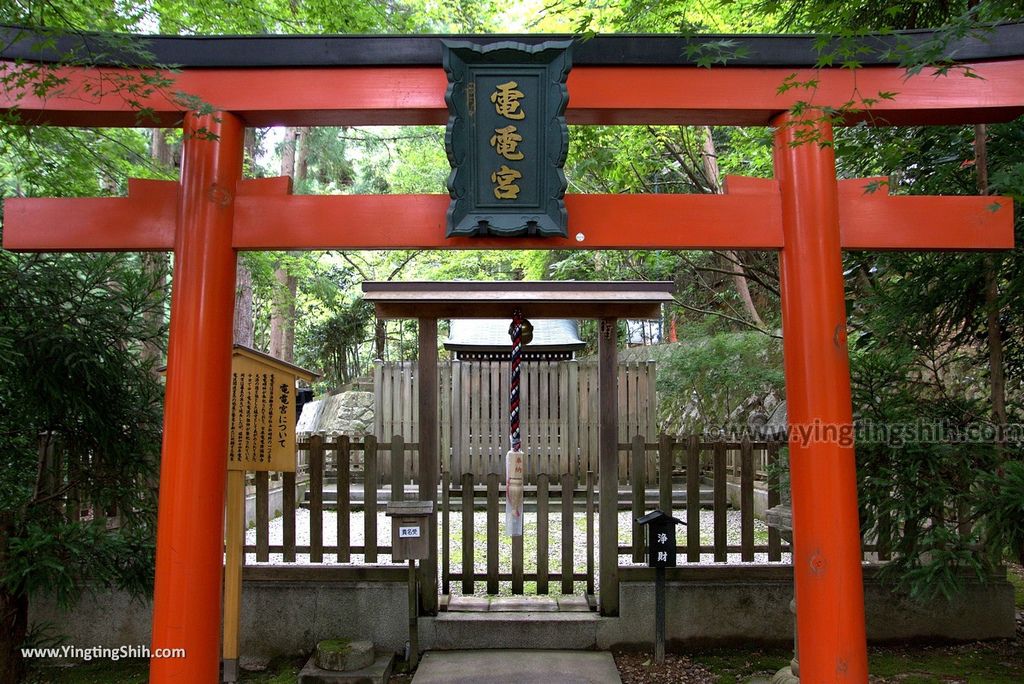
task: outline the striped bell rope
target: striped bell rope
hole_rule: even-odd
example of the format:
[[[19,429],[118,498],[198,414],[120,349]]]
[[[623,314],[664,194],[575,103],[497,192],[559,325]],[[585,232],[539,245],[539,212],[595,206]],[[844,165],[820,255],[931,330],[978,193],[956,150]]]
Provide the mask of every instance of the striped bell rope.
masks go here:
[[[510,431],[511,451],[521,451],[520,420],[519,416],[520,402],[520,366],[522,354],[522,341],[523,319],[522,312],[517,309],[513,312],[513,317],[509,332],[512,341],[511,362],[510,393]]]

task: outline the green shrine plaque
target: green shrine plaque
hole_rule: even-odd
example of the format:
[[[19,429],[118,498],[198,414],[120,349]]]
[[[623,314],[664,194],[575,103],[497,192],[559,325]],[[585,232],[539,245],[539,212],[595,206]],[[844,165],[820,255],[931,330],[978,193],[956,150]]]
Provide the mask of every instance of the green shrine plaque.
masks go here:
[[[564,202],[566,180],[562,169],[568,152],[568,133],[564,113],[568,100],[566,81],[571,65],[571,41],[550,41],[533,46],[509,41],[486,45],[444,40],[444,67],[450,81],[445,95],[450,113],[444,142],[452,169],[447,185],[452,199],[447,213],[447,236],[492,235],[510,236],[539,235],[567,236],[567,214]]]

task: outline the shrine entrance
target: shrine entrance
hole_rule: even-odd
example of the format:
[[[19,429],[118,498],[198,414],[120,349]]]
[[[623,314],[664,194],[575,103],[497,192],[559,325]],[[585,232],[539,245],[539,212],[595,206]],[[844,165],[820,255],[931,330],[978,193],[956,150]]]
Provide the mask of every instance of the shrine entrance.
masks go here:
[[[575,577],[573,557],[573,526],[574,492],[580,483],[593,495],[593,474],[600,484],[598,509],[600,513],[599,568],[600,604],[603,614],[618,613],[618,474],[619,468],[617,366],[618,320],[660,318],[662,305],[672,301],[672,282],[568,282],[518,281],[514,282],[366,282],[363,286],[365,300],[373,303],[378,319],[415,318],[418,322],[418,419],[419,499],[437,502],[439,473],[442,480],[442,578],[439,574],[437,554],[420,564],[421,608],[427,614],[438,612],[437,595],[448,596],[451,581],[459,581],[463,594],[473,595],[476,579],[485,580],[488,594],[497,594],[499,580],[511,581],[512,594],[522,594],[525,581],[537,582],[538,594],[547,595],[550,582],[557,581],[563,595],[572,594],[576,579],[586,581],[588,594],[594,594],[594,577],[589,573]],[[498,499],[506,501],[504,458],[499,469],[492,464],[484,483],[488,506],[486,574],[475,572],[473,517],[475,486],[472,472],[451,472],[442,464],[438,446],[438,413],[437,322],[439,318],[478,319],[512,318],[515,311],[528,319],[591,318],[600,320],[598,343],[599,471],[582,477],[569,464],[570,453],[560,454],[553,466],[532,479],[537,509],[544,514],[538,518],[537,572],[525,574],[523,534],[511,536],[511,572],[507,578],[498,572]],[[454,578],[448,574],[449,487],[458,486],[461,503],[461,568]],[[549,572],[547,537],[550,486],[558,487],[562,518],[560,572]],[[431,549],[438,549],[438,516],[431,525]],[[592,520],[587,550],[593,554]],[[508,410],[507,400],[501,396],[496,403]]]
[[[814,37],[731,37],[749,55],[712,69],[699,68],[689,57],[700,37],[605,36],[579,43],[567,84],[569,124],[706,124],[774,127],[775,178],[727,178],[725,195],[566,195],[567,237],[445,237],[449,195],[345,196],[289,196],[289,179],[242,179],[242,141],[245,126],[309,125],[442,124],[450,117],[437,37],[203,37],[201,52],[190,38],[134,38],[155,63],[178,65],[167,93],[151,89],[127,99],[111,83],[131,82],[140,73],[129,65],[77,61],[75,66],[53,65],[60,89],[43,97],[29,85],[4,91],[0,107],[31,123],[71,126],[183,126],[184,146],[180,183],[137,181],[121,199],[12,199],[5,202],[4,247],[11,250],[173,250],[175,258],[160,494],[152,648],[186,648],[188,658],[152,660],[151,681],[214,682],[218,673],[226,458],[196,458],[226,450],[235,266],[237,250],[330,249],[760,249],[779,250],[789,425],[835,427],[790,443],[800,670],[808,682],[867,682],[863,589],[853,447],[827,438],[852,424],[841,255],[842,249],[1010,249],[1014,243],[1011,202],[1001,197],[903,197],[865,191],[879,180],[838,180],[831,143],[834,124],[925,125],[1008,121],[1024,113],[1024,28],[999,26],[985,42],[967,38],[951,47],[962,68],[943,67],[944,76],[907,78],[903,69],[884,60],[861,69],[815,68]],[[7,72],[17,72],[19,60],[58,62],[69,54],[92,55],[85,36],[53,48],[49,36],[22,31],[6,42],[2,54]],[[614,583],[618,564],[601,562],[601,615],[614,616],[620,607]],[[211,104],[216,114],[196,113],[171,91]],[[614,463],[615,440],[602,438],[600,461]],[[609,320],[620,314],[599,308],[583,315]],[[516,40],[529,45],[544,37],[519,35]],[[134,108],[145,107],[153,118],[140,120]]]

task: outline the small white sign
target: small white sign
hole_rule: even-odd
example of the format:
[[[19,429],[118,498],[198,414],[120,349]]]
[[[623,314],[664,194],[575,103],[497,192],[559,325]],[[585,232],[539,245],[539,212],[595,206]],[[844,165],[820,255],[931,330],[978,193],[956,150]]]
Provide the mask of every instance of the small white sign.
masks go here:
[[[399,538],[420,538],[420,526],[399,526]]]

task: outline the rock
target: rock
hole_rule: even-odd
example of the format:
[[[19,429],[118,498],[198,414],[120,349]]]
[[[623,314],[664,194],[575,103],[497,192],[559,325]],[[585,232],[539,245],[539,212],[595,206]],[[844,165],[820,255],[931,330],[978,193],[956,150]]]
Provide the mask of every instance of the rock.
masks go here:
[[[317,645],[315,656],[315,665],[323,670],[342,672],[362,669],[370,666],[375,661],[375,655],[373,642],[367,640],[353,641],[340,639],[320,641]]]
[[[243,670],[251,672],[262,672],[266,671],[270,662],[270,657],[250,656],[241,656],[239,659],[239,667]]]
[[[326,435],[348,435],[354,437],[361,437],[371,432],[374,419],[374,394],[370,392],[344,392],[319,399],[305,404],[296,429],[298,433],[306,434],[315,433]]]

